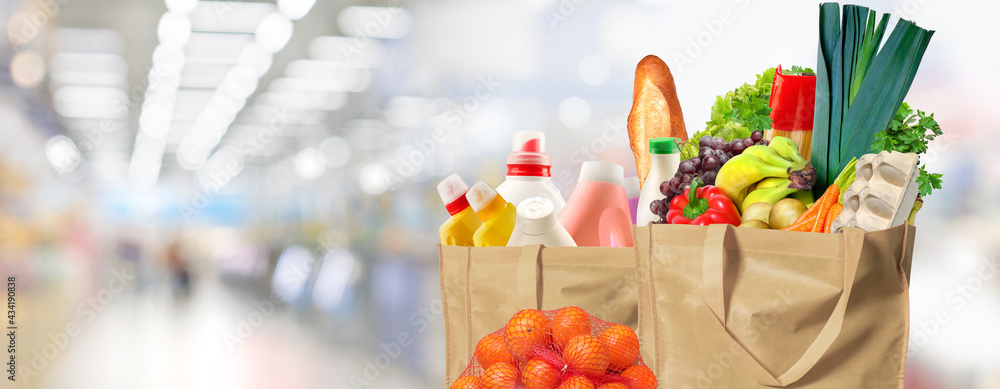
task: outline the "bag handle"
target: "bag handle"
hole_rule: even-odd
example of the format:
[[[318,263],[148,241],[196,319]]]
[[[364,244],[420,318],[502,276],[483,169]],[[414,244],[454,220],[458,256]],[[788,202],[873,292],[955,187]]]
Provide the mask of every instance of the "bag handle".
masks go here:
[[[810,370],[827,351],[840,334],[861,255],[864,231],[856,228],[845,228],[840,231],[841,246],[837,253],[844,259],[844,276],[842,293],[829,319],[816,338],[799,359],[785,372],[777,376],[769,372],[726,327],[725,320],[726,316],[724,268],[727,251],[738,248],[733,238],[732,226],[725,224],[708,225],[703,254],[703,300],[717,320],[719,334],[740,346],[732,348],[735,358],[752,377],[761,385],[776,387],[785,387],[798,381]]]
[[[517,309],[540,309],[541,303],[539,298],[538,291],[541,286],[541,281],[538,276],[539,272],[542,245],[523,245],[518,261],[517,274],[516,297]]]

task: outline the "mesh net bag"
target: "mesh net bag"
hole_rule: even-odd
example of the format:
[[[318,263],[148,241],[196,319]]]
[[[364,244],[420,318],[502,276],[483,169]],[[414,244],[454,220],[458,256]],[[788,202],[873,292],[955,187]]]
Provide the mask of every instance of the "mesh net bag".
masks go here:
[[[514,315],[505,327],[485,336],[478,342],[473,358],[461,376],[456,380],[450,389],[655,389],[658,383],[651,370],[644,365],[639,355],[639,341],[634,331],[626,326],[603,321],[575,306],[549,311],[523,310]]]

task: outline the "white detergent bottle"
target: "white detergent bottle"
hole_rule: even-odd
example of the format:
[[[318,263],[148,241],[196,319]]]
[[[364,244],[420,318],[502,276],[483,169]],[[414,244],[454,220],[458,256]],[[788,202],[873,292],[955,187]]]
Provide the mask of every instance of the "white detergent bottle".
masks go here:
[[[660,219],[659,215],[652,212],[650,205],[653,201],[665,198],[660,189],[662,182],[667,181],[673,178],[680,163],[680,157],[678,144],[679,138],[662,137],[664,138],[654,138],[649,141],[649,149],[651,156],[651,165],[646,181],[643,185],[636,209],[636,226],[641,227]]]
[[[552,182],[551,175],[551,158],[545,152],[545,135],[537,131],[516,131],[513,137],[513,152],[508,155],[506,180],[495,189],[505,199],[513,204],[518,204],[528,198],[535,197],[544,197],[549,199],[555,208],[555,214],[559,214],[565,205],[565,201],[558,189]]]
[[[576,243],[567,231],[559,222],[552,201],[543,197],[534,197],[524,200],[516,206],[517,214],[515,227],[507,246],[521,246],[535,244],[542,244],[549,247],[562,246],[576,247]]]

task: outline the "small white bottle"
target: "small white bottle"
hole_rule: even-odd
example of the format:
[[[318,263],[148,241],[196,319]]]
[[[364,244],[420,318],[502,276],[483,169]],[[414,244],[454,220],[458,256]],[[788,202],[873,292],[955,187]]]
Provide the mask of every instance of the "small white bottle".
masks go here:
[[[557,187],[552,183],[551,174],[551,158],[545,152],[545,135],[537,131],[516,131],[513,136],[513,150],[507,157],[507,172],[505,181],[496,187],[497,192],[505,199],[515,205],[528,198],[535,197],[545,197],[552,201],[557,216],[565,205],[565,201]]]
[[[660,191],[661,183],[673,178],[680,163],[680,157],[678,143],[680,139],[669,137],[650,139],[649,148],[651,156],[651,164],[649,173],[643,185],[637,206],[636,225],[640,227],[645,226],[651,222],[657,221],[661,218],[649,209],[653,200],[660,200],[666,197]]]
[[[526,199],[517,205],[517,216],[514,231],[508,242],[507,247],[537,244],[542,244],[549,247],[562,246],[576,247],[576,243],[567,231],[559,222],[552,201],[543,197],[535,197]]]

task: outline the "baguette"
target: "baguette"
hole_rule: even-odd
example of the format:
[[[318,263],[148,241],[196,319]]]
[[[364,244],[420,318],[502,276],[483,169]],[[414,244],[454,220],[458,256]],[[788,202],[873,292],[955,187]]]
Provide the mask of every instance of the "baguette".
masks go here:
[[[667,65],[655,55],[648,55],[639,62],[636,69],[633,96],[633,105],[627,121],[630,144],[634,155],[640,186],[644,185],[650,168],[651,159],[648,148],[650,139],[661,137],[675,137],[687,142],[688,137],[673,77]]]

